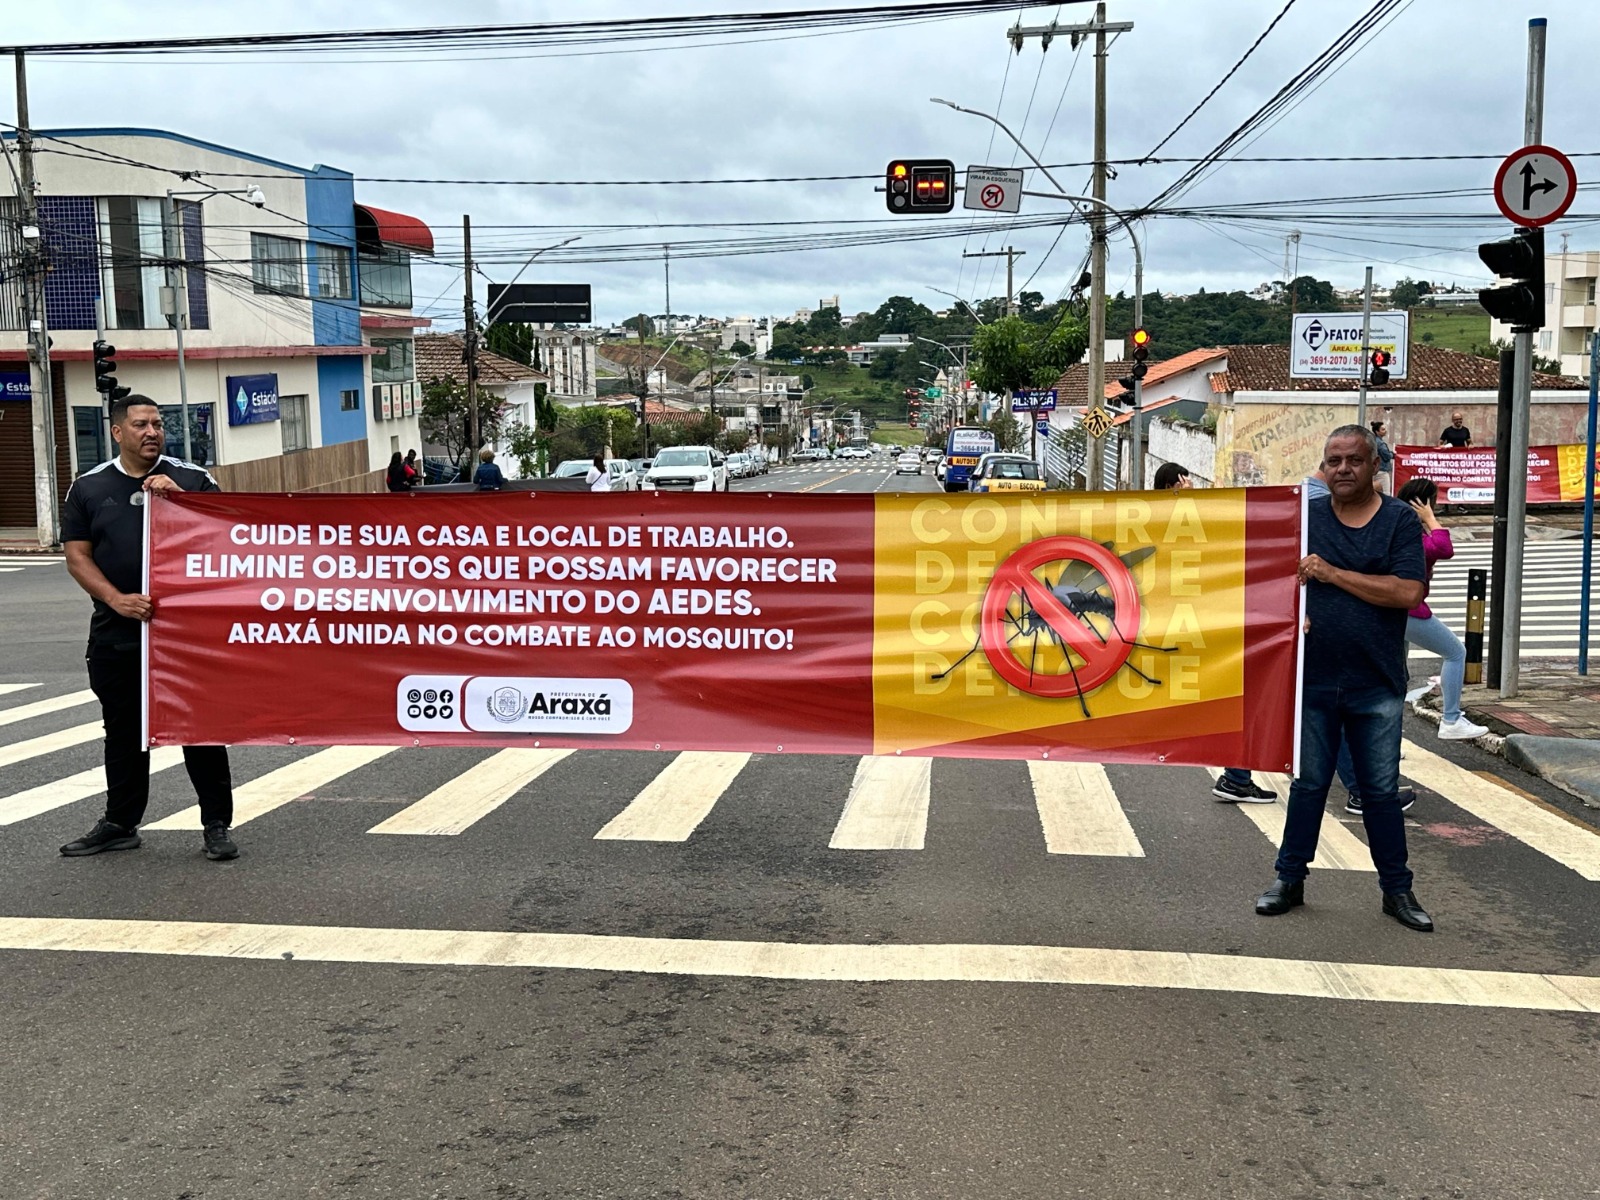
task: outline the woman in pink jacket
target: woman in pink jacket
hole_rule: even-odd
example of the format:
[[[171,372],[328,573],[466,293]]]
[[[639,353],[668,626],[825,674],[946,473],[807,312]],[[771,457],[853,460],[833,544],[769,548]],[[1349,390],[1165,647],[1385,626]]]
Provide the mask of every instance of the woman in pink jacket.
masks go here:
[[[1477,738],[1488,732],[1487,728],[1468,721],[1462,713],[1461,698],[1464,678],[1465,648],[1453,632],[1431,611],[1425,599],[1408,614],[1406,638],[1408,642],[1443,659],[1440,681],[1443,701],[1443,718],[1438,735],[1441,739],[1460,740]],[[1435,562],[1453,557],[1454,551],[1450,534],[1439,522],[1433,510],[1437,497],[1437,488],[1433,480],[1418,476],[1401,487],[1397,498],[1412,505],[1424,527],[1424,551],[1427,581],[1430,587]]]

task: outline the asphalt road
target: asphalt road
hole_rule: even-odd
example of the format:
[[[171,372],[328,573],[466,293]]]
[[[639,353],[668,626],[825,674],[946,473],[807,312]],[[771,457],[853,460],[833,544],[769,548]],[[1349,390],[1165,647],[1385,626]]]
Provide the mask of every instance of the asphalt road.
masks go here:
[[[1046,801],[1025,763],[936,760],[922,849],[831,849],[858,760],[755,755],[682,842],[595,837],[667,769],[671,755],[579,751],[453,835],[385,836],[368,832],[490,757],[490,750],[397,750],[242,824],[236,863],[205,862],[196,832],[148,829],[141,850],[68,861],[55,848],[92,825],[102,800],[92,794],[19,818],[20,800],[98,766],[93,740],[13,760],[22,745],[96,719],[92,705],[7,717],[82,689],[86,604],[56,563],[0,574],[0,685],[34,684],[0,698],[0,1197],[23,1198],[478,1197],[1568,1197],[1600,1193],[1600,842],[1591,812],[1486,754],[1408,722],[1406,772],[1426,787],[1408,822],[1418,890],[1441,929],[1421,937],[1380,916],[1374,877],[1359,870],[1314,870],[1306,909],[1265,921],[1250,906],[1271,875],[1272,843],[1244,810],[1213,802],[1203,770],[1110,766],[1105,779],[1140,853],[1049,853],[1041,828]],[[737,482],[734,490],[934,491],[934,481],[833,464]],[[314,750],[244,747],[233,754],[240,789]],[[194,802],[179,768],[155,775],[151,822]]]

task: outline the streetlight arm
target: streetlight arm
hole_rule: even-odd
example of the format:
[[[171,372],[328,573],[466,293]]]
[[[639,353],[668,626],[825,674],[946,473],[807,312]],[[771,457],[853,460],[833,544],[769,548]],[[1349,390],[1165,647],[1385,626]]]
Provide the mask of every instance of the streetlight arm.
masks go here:
[[[546,252],[564,247],[580,239],[582,235],[576,235],[559,243],[538,249],[525,261],[511,281],[506,285],[507,291],[502,294],[502,305],[504,302],[504,297],[536,259]],[[484,321],[486,327],[493,323],[494,308],[486,306]],[[487,279],[488,275],[479,268],[479,272]]]
[[[930,98],[930,102],[943,105],[956,111],[982,117],[990,121],[1002,130],[1059,191],[1065,192],[1065,188],[1059,183],[1044,165],[1022,141],[1002,122],[996,117],[986,113],[961,106],[950,101],[938,98]]]
[[[970,303],[962,297],[955,293],[929,285],[929,290],[945,295],[955,300],[966,308],[980,325],[986,324]]]

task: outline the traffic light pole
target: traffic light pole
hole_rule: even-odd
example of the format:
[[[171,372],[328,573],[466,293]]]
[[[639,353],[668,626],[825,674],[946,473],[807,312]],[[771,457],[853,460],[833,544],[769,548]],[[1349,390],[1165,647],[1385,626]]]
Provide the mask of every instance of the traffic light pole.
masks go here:
[[[465,471],[469,480],[475,471],[477,456],[481,443],[480,418],[477,400],[477,358],[478,342],[473,289],[473,272],[470,215],[463,214],[464,256],[464,351],[466,359],[469,449]]]
[[[59,542],[54,418],[55,414],[45,293],[46,267],[42,234],[39,224],[24,52],[15,51],[18,156],[21,176],[22,235],[29,342],[30,388],[32,395],[32,437],[34,460],[34,489],[37,540],[42,548],[51,548]]]
[[[1370,334],[1372,299],[1373,268],[1369,265],[1366,269],[1364,291],[1360,378],[1358,397],[1358,423],[1364,427],[1368,425],[1367,414],[1368,373],[1371,359]]]
[[[1531,331],[1514,334],[1515,370],[1509,449],[1507,542],[1504,587],[1505,606],[1500,663],[1500,695],[1502,699],[1516,698],[1519,688],[1522,576],[1525,556],[1527,461],[1530,432],[1533,335]],[[1525,114],[1524,145],[1535,145],[1541,143],[1544,91],[1546,20],[1537,17],[1529,22]],[[1542,310],[1545,297],[1541,295],[1537,298]]]

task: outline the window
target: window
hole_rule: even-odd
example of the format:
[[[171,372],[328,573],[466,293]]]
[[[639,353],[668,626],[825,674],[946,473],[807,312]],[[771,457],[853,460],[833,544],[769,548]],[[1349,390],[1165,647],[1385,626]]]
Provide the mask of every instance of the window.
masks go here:
[[[360,300],[363,305],[409,308],[413,302],[409,261],[409,253],[403,249],[384,247],[375,252],[361,252],[358,257],[360,285]]]
[[[215,464],[214,449],[211,434],[212,405],[189,404],[190,440],[188,461],[200,466],[210,466]],[[164,454],[184,461],[185,455],[181,405],[160,405],[165,437]]]
[[[106,439],[106,417],[101,408],[76,407],[72,408],[77,469],[80,474],[107,460]]]
[[[279,403],[282,448],[285,453],[307,449],[311,446],[308,413],[308,397],[304,395],[280,396]]]
[[[106,315],[111,328],[126,329],[167,328],[168,320],[161,312],[160,290],[166,282],[161,200],[147,197],[104,197],[97,202],[101,245],[106,248],[103,292],[108,298]]]
[[[1552,339],[1552,331],[1547,329],[1541,332],[1540,339],[1540,349],[1548,351],[1551,347]]]
[[[414,368],[412,338],[373,338],[370,345],[379,352],[372,357],[372,382],[377,383],[403,383],[412,381]]]
[[[348,300],[353,299],[351,252],[348,248],[324,243],[313,243],[312,247],[317,269],[317,299]]]
[[[1587,282],[1585,304],[1593,304],[1596,300],[1596,280],[1592,279]]]
[[[306,294],[304,278],[304,257],[301,243],[297,240],[252,232],[251,237],[252,262],[251,266],[254,291],[258,293],[300,297]]]
[[[359,389],[353,390],[341,390],[340,395],[340,405],[341,411],[356,411],[360,409],[360,399],[361,393]]]

